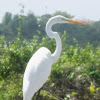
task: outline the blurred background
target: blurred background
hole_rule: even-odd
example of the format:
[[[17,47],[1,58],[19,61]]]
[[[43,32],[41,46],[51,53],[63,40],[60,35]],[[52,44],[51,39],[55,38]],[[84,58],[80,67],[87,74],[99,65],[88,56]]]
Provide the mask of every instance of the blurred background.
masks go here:
[[[36,50],[43,46],[49,48],[52,53],[54,52],[56,47],[55,40],[48,38],[48,37],[45,31],[45,26],[49,18],[58,15],[62,15],[66,17],[71,19],[75,19],[85,21],[91,23],[88,25],[64,24],[59,25],[59,24],[53,26],[52,30],[58,32],[61,38],[62,42],[62,48],[63,48],[61,56],[57,62],[53,65],[51,73],[49,78],[47,82],[43,86],[40,97],[40,100],[100,100],[100,15],[99,11],[100,7],[100,0],[83,0],[85,1],[77,0],[58,0],[60,1],[54,0],[35,0],[37,1],[29,0],[10,0],[8,1],[4,0],[0,2],[0,100],[22,100],[23,96],[22,95],[22,87],[23,75],[27,64],[29,60]],[[35,98],[37,94],[36,92]]]

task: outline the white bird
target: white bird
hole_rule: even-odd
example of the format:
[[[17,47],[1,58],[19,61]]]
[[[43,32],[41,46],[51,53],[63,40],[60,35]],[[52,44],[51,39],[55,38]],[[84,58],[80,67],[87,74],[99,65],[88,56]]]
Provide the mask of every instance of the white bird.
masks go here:
[[[66,18],[62,16],[59,15],[51,18],[50,18],[46,25],[46,30],[47,34],[50,38],[54,38],[56,42],[56,49],[54,53],[52,55],[51,52],[45,47],[40,48],[37,52],[36,50],[36,52],[31,58],[28,63],[24,74],[23,83],[23,100],[31,100],[35,93],[36,92],[39,90],[48,79],[49,74],[50,75],[52,64],[56,62],[59,58],[61,53],[62,47],[61,41],[60,37],[57,32],[53,32],[51,29],[54,24],[63,23],[73,23],[82,24],[86,24],[85,22],[73,20]]]

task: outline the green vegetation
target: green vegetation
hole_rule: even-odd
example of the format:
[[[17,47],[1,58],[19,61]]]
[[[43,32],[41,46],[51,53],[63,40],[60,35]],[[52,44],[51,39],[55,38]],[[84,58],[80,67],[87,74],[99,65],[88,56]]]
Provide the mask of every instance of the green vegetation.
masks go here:
[[[86,26],[70,24],[63,25],[55,25],[52,30],[59,32],[59,33],[61,37],[63,46],[63,50],[60,59],[53,65],[52,69],[51,74],[48,81],[45,84],[42,89],[40,99],[43,100],[95,100],[99,100],[100,98],[100,46],[99,48],[100,42],[100,35],[99,37],[100,29],[100,22],[98,21],[89,26],[87,24]],[[48,38],[45,32],[45,25],[48,19],[53,16],[59,14],[61,14],[67,17],[72,18],[74,17],[64,12],[59,12],[59,11],[51,15],[49,14],[48,14],[41,16],[36,17],[34,14],[30,13],[26,16],[22,15],[16,15],[12,16],[12,14],[7,12],[4,17],[2,21],[2,23],[0,23],[0,100],[22,100],[22,82],[24,71],[28,62],[30,58],[39,47],[45,46],[50,49],[51,52],[53,53],[55,49],[55,41]]]

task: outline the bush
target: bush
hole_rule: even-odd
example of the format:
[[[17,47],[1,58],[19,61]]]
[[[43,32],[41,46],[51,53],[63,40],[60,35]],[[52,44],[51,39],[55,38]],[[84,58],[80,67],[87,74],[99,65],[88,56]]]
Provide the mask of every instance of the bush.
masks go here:
[[[76,46],[65,46],[66,49],[63,49],[62,54],[59,60],[53,65],[52,69],[51,74],[48,81],[43,86],[43,88],[41,92],[41,97],[40,95],[41,100],[73,100],[71,99],[80,100],[99,100],[100,96],[100,55],[100,48],[95,48],[91,45],[89,44],[84,48],[80,47],[77,43]],[[23,74],[28,61],[32,55],[38,48],[42,46],[47,46],[53,53],[55,49],[55,41],[52,41],[45,37],[40,41],[38,36],[34,36],[34,39],[30,42],[23,40],[23,41],[18,38],[14,41],[12,42],[8,45],[6,43],[4,37],[0,37],[0,84],[0,99],[3,100],[22,100],[22,84]],[[62,40],[64,44],[67,41],[63,40]],[[50,44],[50,48],[49,46]]]

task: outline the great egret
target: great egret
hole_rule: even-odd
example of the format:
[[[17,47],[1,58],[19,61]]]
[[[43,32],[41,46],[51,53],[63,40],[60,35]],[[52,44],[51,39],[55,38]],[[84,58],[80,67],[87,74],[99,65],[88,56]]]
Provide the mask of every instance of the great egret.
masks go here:
[[[62,16],[59,15],[51,18],[50,18],[46,25],[46,30],[47,34],[50,38],[54,38],[56,41],[56,49],[54,53],[52,55],[51,52],[45,47],[40,48],[37,52],[36,50],[36,52],[31,58],[28,63],[24,74],[23,83],[23,100],[31,100],[32,98],[36,91],[37,92],[39,90],[46,81],[47,79],[48,81],[48,77],[51,71],[52,64],[56,62],[59,58],[61,53],[62,47],[61,41],[60,37],[57,32],[53,32],[51,29],[54,24],[61,23],[71,23],[82,24],[86,24],[85,22],[73,20],[66,18]]]

